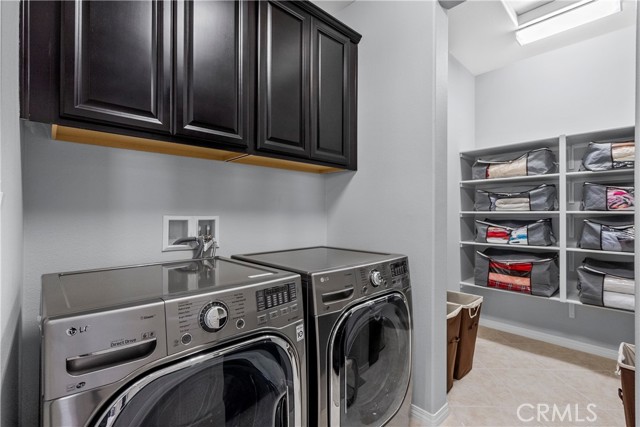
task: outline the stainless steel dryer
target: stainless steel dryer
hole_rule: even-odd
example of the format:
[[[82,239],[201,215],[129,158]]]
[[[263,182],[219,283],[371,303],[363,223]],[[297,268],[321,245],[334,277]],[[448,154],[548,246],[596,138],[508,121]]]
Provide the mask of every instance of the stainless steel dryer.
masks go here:
[[[222,258],[47,275],[43,276],[41,316],[42,350],[41,361],[42,425],[48,426],[301,426],[306,422],[305,336],[299,275]]]
[[[238,259],[302,274],[307,331],[309,399],[309,425],[332,426],[408,426],[411,400],[411,372],[412,320],[410,275],[407,256],[327,247],[308,248],[233,256]]]

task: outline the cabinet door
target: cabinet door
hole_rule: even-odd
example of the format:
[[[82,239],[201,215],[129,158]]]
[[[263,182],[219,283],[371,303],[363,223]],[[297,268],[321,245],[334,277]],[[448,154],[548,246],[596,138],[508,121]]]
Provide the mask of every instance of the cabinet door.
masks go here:
[[[252,56],[254,50],[253,31],[249,9],[254,10],[254,5],[248,2],[216,1],[188,1],[177,2],[176,51],[177,55],[176,70],[176,124],[175,129],[177,134],[246,147],[253,127],[252,78],[255,74]]]
[[[160,0],[150,1],[96,1],[76,0],[63,2],[61,99],[63,116],[85,119],[157,131],[168,132],[170,128],[171,36],[171,4]]]
[[[350,102],[352,88],[355,84],[355,78],[352,82],[351,64],[352,58],[350,53],[351,43],[349,39],[318,20],[313,20],[311,56],[312,60],[311,105],[311,158],[344,165],[348,165],[351,152],[351,119],[355,127],[355,117],[351,117]]]
[[[259,7],[259,112],[257,149],[308,158],[310,132],[308,111],[310,91],[309,70],[309,52],[310,16],[290,2],[285,4],[273,1],[261,1]]]

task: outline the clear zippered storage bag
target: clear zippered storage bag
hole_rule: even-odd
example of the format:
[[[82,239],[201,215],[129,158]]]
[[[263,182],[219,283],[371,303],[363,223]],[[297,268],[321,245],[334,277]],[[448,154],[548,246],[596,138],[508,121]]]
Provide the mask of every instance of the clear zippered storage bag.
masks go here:
[[[532,221],[498,220],[475,220],[476,236],[476,242],[486,243],[519,245],[544,246],[556,244],[556,239],[553,233],[551,218],[549,218]]]
[[[584,219],[584,226],[578,244],[581,249],[590,249],[621,252],[634,252],[635,230],[634,221],[633,217],[625,216],[620,218],[592,219]]]
[[[583,197],[581,209],[588,211],[615,211],[634,210],[635,202],[634,186],[627,185],[601,184],[585,182],[583,186]]]
[[[559,268],[557,262],[558,254],[537,254],[491,248],[483,252],[477,251],[475,259],[474,281],[476,285],[546,297],[550,297],[558,291],[559,285]]]
[[[582,303],[587,304],[612,308],[634,311],[635,307],[635,289],[634,266],[634,262],[609,262],[598,260],[591,258],[586,258],[581,266],[577,268],[578,280],[579,299]]]
[[[508,192],[499,192],[477,189],[474,206],[476,211],[551,211],[557,209],[557,194],[555,185],[551,184],[542,184],[536,187],[522,187],[514,188]]]
[[[529,151],[517,157],[513,158],[502,156],[498,156],[488,159],[477,159],[472,168],[472,179],[489,179],[548,174],[556,172],[557,166],[555,154],[548,148],[541,148]]]
[[[635,141],[622,141],[620,142],[590,142],[584,155],[582,161],[581,170],[598,171],[602,171],[618,169],[633,168],[635,160]]]

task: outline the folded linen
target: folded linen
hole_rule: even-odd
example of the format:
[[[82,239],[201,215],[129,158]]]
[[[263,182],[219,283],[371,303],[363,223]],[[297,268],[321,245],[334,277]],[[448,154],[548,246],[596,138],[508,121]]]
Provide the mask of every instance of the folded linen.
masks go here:
[[[530,210],[530,202],[529,198],[515,197],[517,198],[510,198],[498,199],[495,203],[495,210],[498,211],[506,210],[513,211],[526,211]]]
[[[630,279],[608,275],[604,277],[603,284],[603,290],[606,292],[614,292],[624,294],[629,294],[633,295],[635,292],[635,283],[633,279]]]
[[[525,156],[519,159],[511,162],[494,164],[490,165],[487,170],[487,178],[499,178],[519,176],[527,176],[527,160]]]
[[[631,142],[623,143],[612,144],[612,156],[613,162],[634,162],[635,158],[635,143]]]
[[[616,292],[611,292],[603,291],[603,304],[605,307],[621,309],[625,310],[634,311],[635,307],[635,296],[631,294],[624,294]]]

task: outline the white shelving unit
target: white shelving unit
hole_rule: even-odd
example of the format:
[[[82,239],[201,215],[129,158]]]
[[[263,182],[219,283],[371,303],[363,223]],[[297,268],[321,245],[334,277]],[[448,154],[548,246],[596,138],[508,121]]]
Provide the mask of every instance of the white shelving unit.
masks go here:
[[[614,184],[633,184],[634,171],[630,169],[596,172],[579,170],[581,161],[589,142],[634,138],[634,127],[624,128],[566,136],[510,145],[460,152],[461,168],[460,195],[461,199],[460,224],[461,229],[460,254],[461,261],[460,286],[466,291],[473,293],[474,289],[493,292],[521,295],[525,298],[533,298],[560,302],[633,315],[633,312],[582,304],[578,297],[576,268],[588,257],[609,261],[634,261],[634,253],[591,250],[577,247],[584,219],[610,216],[633,215],[635,211],[581,211],[582,185],[587,182]],[[560,272],[559,291],[553,296],[548,298],[474,285],[473,275],[475,260],[475,251],[493,247],[558,255]],[[483,243],[475,242],[475,219],[498,218],[529,219],[551,218],[553,230],[558,244],[549,247]],[[551,149],[555,154],[558,161],[557,173],[535,176],[472,180],[471,168],[476,159],[496,155],[511,155],[515,157],[529,150],[544,147]],[[504,191],[513,186],[535,186],[544,183],[553,184],[557,187],[558,211],[528,211],[473,211],[474,199],[476,189]]]

